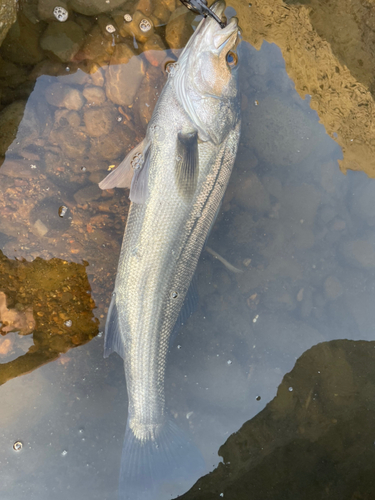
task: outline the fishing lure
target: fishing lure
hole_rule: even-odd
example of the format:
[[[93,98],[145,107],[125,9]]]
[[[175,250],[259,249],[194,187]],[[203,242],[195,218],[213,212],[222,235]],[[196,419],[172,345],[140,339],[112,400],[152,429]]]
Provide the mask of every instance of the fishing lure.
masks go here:
[[[222,29],[226,26],[226,23],[221,20],[207,5],[207,0],[180,0],[183,5],[193,12],[197,14],[202,15],[205,17],[209,16],[216,20]]]

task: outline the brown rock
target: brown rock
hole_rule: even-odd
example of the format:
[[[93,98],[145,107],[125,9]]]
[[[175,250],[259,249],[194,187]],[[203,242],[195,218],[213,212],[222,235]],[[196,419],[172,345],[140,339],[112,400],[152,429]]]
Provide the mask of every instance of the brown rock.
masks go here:
[[[49,24],[40,41],[41,47],[47,52],[54,56],[61,61],[68,62],[72,60],[77,53],[83,43],[85,34],[82,28],[78,24],[73,21],[68,20],[68,21],[61,23],[57,21]]]
[[[46,99],[48,103],[52,105],[57,107],[61,107],[73,110],[77,110],[81,109],[85,101],[80,91],[72,87],[58,83],[52,83],[46,90]]]
[[[144,54],[147,60],[154,66],[160,66],[165,59],[167,55],[165,46],[160,36],[155,34],[153,34],[146,42],[143,47]]]
[[[4,156],[8,148],[15,138],[17,133],[18,127],[21,121],[23,116],[26,103],[25,101],[17,101],[4,108],[0,113],[0,156]]]
[[[83,91],[83,95],[87,101],[87,104],[90,105],[99,106],[105,102],[106,98],[105,94],[102,88],[94,86],[89,86],[91,87],[86,87]]]
[[[86,127],[87,134],[91,137],[99,137],[110,133],[112,129],[115,122],[114,110],[108,107],[96,107],[94,108],[85,108],[84,113],[84,120]]]
[[[183,6],[176,9],[171,16],[168,22],[166,29],[166,40],[168,44],[171,49],[179,49],[184,47],[189,39],[193,33],[193,29],[191,25],[195,15],[190,12]]]
[[[137,11],[133,14],[131,22],[124,22],[119,29],[121,35],[124,36],[130,35],[135,37],[139,42],[144,43],[149,37],[153,35],[154,31],[154,26],[152,20],[140,11]]]

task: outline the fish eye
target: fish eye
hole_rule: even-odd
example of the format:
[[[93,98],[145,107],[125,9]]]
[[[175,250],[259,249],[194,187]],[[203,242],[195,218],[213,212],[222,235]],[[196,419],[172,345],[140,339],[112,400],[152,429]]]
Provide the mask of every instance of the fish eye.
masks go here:
[[[231,67],[231,68],[236,66],[238,62],[238,57],[236,53],[231,51],[230,50],[226,56],[226,60],[229,67]]]

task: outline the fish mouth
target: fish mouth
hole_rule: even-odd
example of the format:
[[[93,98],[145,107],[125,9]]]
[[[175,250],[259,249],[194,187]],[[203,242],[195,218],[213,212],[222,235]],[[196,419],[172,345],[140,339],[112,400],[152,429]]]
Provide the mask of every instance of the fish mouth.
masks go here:
[[[221,28],[219,24],[212,18],[205,18],[205,30],[207,30],[207,35],[209,35],[209,31],[212,38],[214,47],[220,53],[227,44],[231,45],[236,45],[236,39],[239,34],[238,19],[234,16],[225,27]],[[222,19],[224,12],[226,8],[226,4],[224,0],[218,0],[209,8],[221,19]]]

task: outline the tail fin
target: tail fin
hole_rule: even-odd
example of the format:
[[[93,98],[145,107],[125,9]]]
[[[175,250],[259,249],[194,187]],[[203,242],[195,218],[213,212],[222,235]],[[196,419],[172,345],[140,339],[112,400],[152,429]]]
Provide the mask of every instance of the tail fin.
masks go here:
[[[182,430],[171,420],[167,420],[155,440],[142,441],[137,439],[127,424],[122,454],[119,487],[119,500],[163,500],[177,496],[187,490],[205,471],[205,464],[199,451]],[[178,487],[178,493],[171,491]]]

